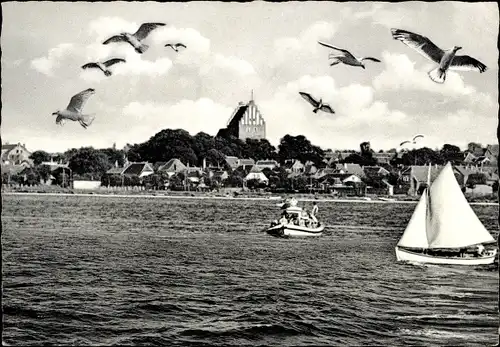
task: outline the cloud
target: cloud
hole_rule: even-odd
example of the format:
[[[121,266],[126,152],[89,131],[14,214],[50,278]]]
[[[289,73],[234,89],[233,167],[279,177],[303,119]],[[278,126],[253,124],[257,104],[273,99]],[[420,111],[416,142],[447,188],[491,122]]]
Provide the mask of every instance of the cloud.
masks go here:
[[[73,50],[74,45],[70,43],[62,43],[49,50],[47,56],[36,58],[31,61],[31,67],[37,71],[46,75],[52,76],[54,68],[61,66],[61,62],[67,54],[68,55]]]
[[[378,138],[382,143],[392,141],[396,135],[396,129],[404,128],[404,122],[407,118],[406,114],[397,110],[391,110],[386,103],[375,99],[375,91],[373,87],[355,83],[344,87],[337,87],[335,80],[330,76],[316,76],[306,75],[296,80],[280,86],[272,97],[259,103],[267,125],[267,133],[270,141],[275,144],[279,144],[279,139],[286,134],[296,135],[301,134],[306,136],[312,143],[327,148],[357,148],[358,144],[363,141]],[[324,102],[330,104],[336,113],[334,115],[321,112],[314,114],[310,105],[299,96],[298,91],[306,91],[318,99],[322,98]]]
[[[250,75],[256,73],[252,65],[248,62],[242,59],[232,56],[226,57],[220,54],[216,54],[214,58],[214,65],[217,67],[224,68],[235,72],[242,75]]]
[[[331,39],[337,30],[337,23],[320,21],[313,24],[301,32],[298,37],[284,37],[276,39],[274,43],[274,54],[271,60],[273,65],[280,64],[288,59],[290,54],[308,55],[312,53],[316,53],[318,50],[318,46],[317,41]]]
[[[436,67],[436,64],[426,64],[421,68],[417,69],[414,64],[406,54],[400,54],[384,51],[382,55],[385,66],[385,70],[375,77],[373,81],[373,86],[378,90],[389,90],[393,91],[400,90],[419,90],[451,97],[460,97],[467,96],[475,101],[479,101],[488,105],[492,105],[492,99],[488,94],[482,93],[478,93],[474,87],[466,85],[461,75],[453,71],[448,71],[445,83],[439,84],[432,81],[428,76],[428,72]]]
[[[159,131],[167,128],[176,129],[180,128],[188,131],[193,135],[201,131],[205,132],[215,137],[218,130],[226,126],[227,121],[234,110],[234,108],[217,103],[210,99],[206,98],[201,98],[197,100],[190,100],[184,99],[176,103],[159,103],[151,101],[145,102],[131,102],[123,108],[124,121],[134,124],[139,124],[139,133],[150,134],[152,137],[151,129],[155,127]],[[136,132],[135,128],[132,132]]]

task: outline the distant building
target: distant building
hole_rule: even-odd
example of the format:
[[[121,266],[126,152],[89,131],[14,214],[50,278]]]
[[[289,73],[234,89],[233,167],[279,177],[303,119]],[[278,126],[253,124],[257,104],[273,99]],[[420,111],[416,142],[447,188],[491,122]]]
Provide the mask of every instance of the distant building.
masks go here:
[[[252,98],[247,104],[240,102],[230,118],[226,128],[220,129],[217,136],[234,136],[244,141],[248,138],[260,140],[266,138],[266,126],[265,121],[257,106]]]
[[[29,158],[32,153],[28,150],[24,144],[19,143],[15,144],[3,144],[1,148],[1,156],[2,164],[21,165],[24,161],[30,166],[33,164],[31,159]]]

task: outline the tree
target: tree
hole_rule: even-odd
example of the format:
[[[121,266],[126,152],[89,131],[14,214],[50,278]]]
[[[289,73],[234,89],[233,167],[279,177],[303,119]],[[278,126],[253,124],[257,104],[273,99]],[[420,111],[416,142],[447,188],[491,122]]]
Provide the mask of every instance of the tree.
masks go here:
[[[281,140],[277,150],[279,150],[278,154],[279,162],[283,164],[290,159],[297,159],[304,163],[308,161],[312,161],[315,165],[319,165],[323,161],[324,157],[324,151],[320,147],[312,145],[310,141],[306,137],[302,135],[295,136],[285,135]]]
[[[34,164],[37,165],[41,164],[43,162],[50,161],[51,157],[52,156],[48,153],[42,150],[37,150],[31,154],[29,158],[33,160]]]
[[[81,147],[77,152],[73,154],[69,160],[69,166],[74,174],[82,175],[87,174],[91,174],[95,175],[95,178],[99,178],[106,173],[106,171],[112,167],[108,160],[108,156],[105,154],[91,147]]]
[[[125,154],[123,150],[118,150],[115,148],[106,148],[104,149],[99,149],[98,151],[104,154],[108,157],[108,162],[114,166],[116,162],[117,163],[119,167],[123,167],[125,162]]]
[[[211,164],[215,166],[220,166],[224,167],[226,166],[226,162],[224,154],[220,151],[214,148],[212,148],[207,151],[205,156],[207,163],[207,164]]]
[[[403,164],[408,166],[413,165],[444,164],[444,161],[440,153],[426,147],[417,149],[404,153],[401,159]]]
[[[459,147],[454,145],[448,144],[444,144],[443,148],[439,152],[444,162],[448,162],[449,161],[454,164],[460,163],[463,159],[463,155]]]
[[[467,148],[469,152],[474,153],[477,151],[482,149],[483,148],[481,144],[479,143],[474,142],[470,142],[469,144],[468,142]]]
[[[249,158],[253,158],[255,160],[267,160],[265,159],[273,160],[277,158],[276,148],[270,144],[270,142],[266,139],[261,139],[259,140],[247,138],[246,141],[246,151],[245,156]]]

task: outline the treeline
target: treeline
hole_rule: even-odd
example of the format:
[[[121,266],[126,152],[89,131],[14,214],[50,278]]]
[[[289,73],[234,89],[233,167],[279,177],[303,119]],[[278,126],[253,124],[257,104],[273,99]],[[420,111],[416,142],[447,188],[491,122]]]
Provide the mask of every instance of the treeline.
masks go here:
[[[176,158],[186,165],[201,167],[205,159],[207,166],[216,166],[229,170],[224,156],[234,156],[240,158],[251,158],[255,160],[275,160],[281,165],[290,159],[297,159],[304,163],[311,161],[318,169],[325,167],[325,151],[318,146],[314,145],[303,135],[294,136],[285,135],[276,148],[266,139],[259,140],[249,139],[243,141],[234,137],[214,137],[203,132],[191,136],[187,131],[180,129],[166,129],[159,132],[143,143],[126,145],[124,150],[114,148],[96,149],[92,147],[73,148],[63,153],[52,155],[43,151],[35,151],[31,156],[36,166],[23,173],[23,181],[27,179],[34,181],[41,178],[45,180],[51,174],[48,168],[39,164],[52,158],[56,161],[68,163],[75,179],[91,179],[100,180],[108,170],[116,165],[122,167],[126,158],[132,162],[144,161],[149,163],[166,162],[172,158]],[[460,164],[463,159],[463,154],[458,146],[446,144],[439,150],[434,150],[426,147],[408,151],[398,156],[395,149],[389,150],[395,155],[391,160],[392,166],[406,165],[445,164],[448,160],[455,164]],[[359,151],[347,151],[352,153],[340,162],[346,163],[355,163],[365,166],[378,164],[368,142],[362,142]],[[481,148],[481,144],[471,143],[468,150]],[[284,171],[277,176],[285,175]]]

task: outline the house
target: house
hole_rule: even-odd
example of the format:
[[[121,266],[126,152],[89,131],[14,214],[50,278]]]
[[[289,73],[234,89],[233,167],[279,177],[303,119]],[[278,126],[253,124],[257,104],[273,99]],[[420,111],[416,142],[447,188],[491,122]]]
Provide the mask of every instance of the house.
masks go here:
[[[374,176],[386,176],[390,174],[390,171],[385,168],[381,166],[365,166],[362,168],[365,175],[369,177]]]
[[[115,167],[108,170],[105,174],[111,175],[116,174],[114,175],[133,176],[144,177],[153,174],[154,170],[152,165],[146,162],[130,162],[127,166],[123,167]]]
[[[462,161],[464,165],[469,165],[474,164],[477,158],[475,155],[469,152],[464,152],[464,157],[463,161]]]
[[[254,165],[255,165],[255,161],[252,159],[240,159],[234,156],[227,156],[226,155],[225,160],[228,166],[233,170],[237,169],[237,168],[241,167],[245,169]]]
[[[379,153],[373,153],[373,158],[376,159],[377,163],[380,164],[390,164],[390,161],[395,158],[396,154],[397,153],[386,152],[383,152]]]
[[[183,171],[187,178],[188,177],[196,177],[200,178],[204,176],[204,172],[202,168],[198,167],[188,167],[190,166],[186,167],[184,171]]]
[[[304,164],[304,168],[303,173],[310,176],[315,174],[318,170],[317,168],[312,161],[308,161]]]
[[[220,182],[223,182],[228,179],[229,175],[228,175],[227,171],[223,170],[209,170],[209,177],[216,180]]]
[[[340,173],[353,174],[363,179],[367,178],[366,177],[362,167],[358,164],[346,163],[342,164],[337,164],[335,165],[335,169]]]
[[[262,169],[267,168],[271,169],[271,170],[279,166],[278,162],[275,160],[258,160],[255,164],[258,168],[262,170]]]
[[[461,187],[465,186],[470,175],[479,172],[477,168],[471,166],[465,167],[467,166],[453,166],[453,170],[455,174],[457,181]]]
[[[187,167],[178,159],[174,158],[167,161],[169,162],[164,163],[160,162],[155,164],[155,172],[161,173],[165,173],[170,177],[174,175],[175,174],[186,171]]]
[[[32,153],[26,148],[24,144],[18,143],[16,144],[3,144],[1,148],[1,163],[4,164],[16,165],[20,165],[24,162],[28,164],[30,167],[34,164],[30,157]]]
[[[317,170],[317,171],[312,177],[313,179],[317,179],[318,180],[327,175],[329,175],[333,174],[337,172],[336,169],[332,168],[324,168]]]
[[[350,184],[361,183],[362,181],[360,177],[356,175],[347,173],[334,173],[330,174],[327,174],[322,177],[319,181],[321,185],[326,186],[324,185],[336,187],[345,186]]]
[[[499,151],[499,145],[497,144],[493,145],[487,145],[486,149],[484,153],[484,156],[488,159],[490,164],[492,165],[496,165],[498,161]]]
[[[287,160],[284,165],[285,170],[290,173],[291,172],[297,173],[305,171],[304,170],[304,164],[303,164],[297,159],[289,159],[291,160]]]
[[[411,166],[401,171],[400,181],[399,179],[398,185],[405,187],[408,195],[416,195],[421,192],[423,188],[427,185],[428,174],[430,169],[430,183],[432,183],[437,177],[443,166],[436,165],[432,166]]]
[[[260,182],[265,182],[266,184],[269,180],[262,171],[262,170],[255,165],[254,165],[244,179],[245,181],[252,180],[256,180]]]

